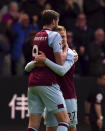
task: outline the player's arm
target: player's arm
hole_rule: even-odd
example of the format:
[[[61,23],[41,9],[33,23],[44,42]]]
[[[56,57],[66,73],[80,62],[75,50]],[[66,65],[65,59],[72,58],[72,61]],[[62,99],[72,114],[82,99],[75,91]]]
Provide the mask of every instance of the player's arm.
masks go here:
[[[53,62],[48,59],[45,60],[45,65],[47,66],[57,74],[60,76],[64,76],[70,69],[73,65],[75,60],[75,55],[77,55],[77,54],[73,52],[73,51],[69,49],[69,52],[67,56],[66,55],[66,60],[63,65],[59,65]]]
[[[37,56],[36,59],[37,62],[42,62],[53,71],[60,76],[64,76],[70,69],[74,63],[75,62],[78,60],[78,55],[76,51],[73,51],[69,49],[69,51],[70,51],[68,56],[67,57],[67,62],[66,60],[63,66],[62,64],[62,66],[57,64],[46,58],[45,54],[44,53],[40,51],[40,55]],[[29,62],[25,67],[25,71],[27,72],[30,72],[34,69],[36,64],[35,61],[33,61]]]
[[[45,62],[44,62],[47,67],[48,67],[53,71],[60,76],[63,76],[67,73],[74,63],[74,61],[70,60],[72,61],[67,61],[63,64],[65,65],[61,65],[63,66],[57,64],[46,58]],[[25,67],[25,71],[27,72],[31,72],[35,67],[35,62],[33,61],[29,62]]]
[[[59,65],[48,59],[46,57],[44,53],[40,51],[40,55],[37,56],[35,60],[38,62],[42,62],[53,71],[60,76],[63,76],[67,73],[74,63],[74,54],[75,53],[71,52],[72,53],[67,56],[67,59],[63,65]]]
[[[45,64],[45,65],[51,69],[53,71],[60,76],[64,76],[70,69],[74,63],[74,61],[66,61],[63,65],[59,65],[55,63],[48,59],[46,59]]]
[[[61,52],[54,52],[55,60],[57,64],[62,65],[63,65],[66,59],[67,55],[68,46],[66,45],[65,44],[64,50]]]
[[[27,72],[31,72],[35,67],[35,61],[32,61],[28,63],[27,64],[25,67],[25,71]]]
[[[97,117],[98,118],[100,118],[102,115],[102,111],[101,113],[102,109],[101,111],[101,105],[103,98],[103,94],[101,93],[97,93],[95,97],[94,107],[96,111]]]
[[[30,72],[36,67],[44,67],[45,65],[45,64],[41,62],[32,61],[26,64],[28,65],[25,66],[25,70],[26,72]]]
[[[103,118],[102,113],[101,104],[95,104],[94,106],[96,113],[97,117],[97,121],[96,122],[98,127],[101,129],[103,125]]]
[[[96,122],[98,127],[101,129],[103,124],[103,120],[102,109],[101,105],[103,98],[103,94],[102,93],[98,93],[96,96],[94,106],[96,113],[97,117],[97,121]]]
[[[67,47],[66,45],[63,52],[62,47],[62,39],[59,33],[57,33],[54,38],[54,39],[51,44],[50,47],[54,48],[53,49],[55,60],[57,64],[62,65],[63,65],[65,60],[67,56],[68,45]]]
[[[62,66],[57,64],[46,58],[45,54],[44,53],[40,51],[40,55],[36,56],[36,59],[34,59],[38,62],[42,62],[53,71],[60,76],[63,76],[67,73],[74,63],[74,54],[73,53],[67,57],[67,61],[65,61],[65,62]],[[25,71],[30,72],[35,68],[35,63],[36,65],[35,61],[32,61],[28,63],[25,67]]]
[[[96,104],[94,105],[97,116],[98,119],[102,119],[103,118],[102,113],[101,104]]]

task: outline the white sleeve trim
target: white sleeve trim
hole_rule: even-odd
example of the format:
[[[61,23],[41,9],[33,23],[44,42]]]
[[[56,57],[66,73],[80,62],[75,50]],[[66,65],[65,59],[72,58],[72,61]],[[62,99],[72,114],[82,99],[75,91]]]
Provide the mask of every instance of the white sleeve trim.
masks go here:
[[[25,67],[25,71],[27,72],[31,72],[33,68],[34,70],[35,66],[35,62],[33,61],[29,62]]]

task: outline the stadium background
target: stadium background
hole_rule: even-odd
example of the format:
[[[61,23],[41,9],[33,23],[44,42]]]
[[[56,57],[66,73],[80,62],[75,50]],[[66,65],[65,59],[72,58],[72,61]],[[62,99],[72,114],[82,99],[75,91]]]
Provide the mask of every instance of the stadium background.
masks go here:
[[[74,76],[75,78],[75,83],[78,99],[78,120],[79,118],[78,131],[86,130],[89,131],[90,126],[84,123],[84,101],[89,93],[90,89],[94,87],[95,78],[100,72],[105,65],[105,33],[104,35],[105,27],[105,5],[104,0],[14,0],[12,3],[12,0],[4,0],[0,2],[0,85],[1,89],[0,94],[0,117],[1,115],[0,124],[0,130],[5,131],[19,130],[26,131],[28,118],[26,117],[27,113],[27,75],[24,71],[24,67],[26,63],[30,61],[31,59],[32,40],[36,32],[40,31],[42,27],[41,20],[41,12],[45,9],[53,9],[59,12],[61,16],[60,19],[60,25],[64,25],[67,30],[67,38],[70,48],[77,50],[79,56],[79,60],[76,64],[76,71]],[[45,131],[43,129],[43,124],[41,124],[41,131]],[[95,45],[96,41],[98,41],[98,45]]]

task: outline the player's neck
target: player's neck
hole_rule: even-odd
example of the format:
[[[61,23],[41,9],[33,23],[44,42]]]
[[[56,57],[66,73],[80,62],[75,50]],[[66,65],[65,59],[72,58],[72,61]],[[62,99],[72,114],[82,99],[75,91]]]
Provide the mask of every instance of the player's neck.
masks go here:
[[[43,29],[50,30],[52,30],[53,29],[51,25],[49,26],[43,26]]]

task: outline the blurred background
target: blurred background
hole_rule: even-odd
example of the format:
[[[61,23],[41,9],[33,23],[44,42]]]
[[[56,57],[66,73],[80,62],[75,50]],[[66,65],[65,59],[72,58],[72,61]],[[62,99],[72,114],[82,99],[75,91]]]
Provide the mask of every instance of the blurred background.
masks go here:
[[[70,48],[75,49],[79,55],[79,59],[76,65],[76,69],[74,77],[75,77],[75,84],[77,93],[78,101],[78,131],[90,131],[90,127],[89,123],[85,121],[85,113],[84,103],[88,96],[91,90],[95,88],[95,83],[97,83],[97,76],[103,72],[105,72],[105,0],[12,0],[4,0],[0,2],[0,84],[1,88],[0,97],[0,101],[1,105],[0,112],[1,119],[0,120],[0,130],[4,131],[17,130],[21,131],[25,131],[27,127],[28,116],[27,111],[27,80],[28,74],[24,73],[24,68],[27,63],[31,61],[31,55],[33,39],[36,33],[40,31],[42,28],[41,18],[41,14],[44,9],[52,9],[60,13],[60,19],[59,24],[65,26],[67,33],[67,40]],[[40,131],[44,131],[44,127],[42,122]],[[104,107],[103,110],[105,111]]]

